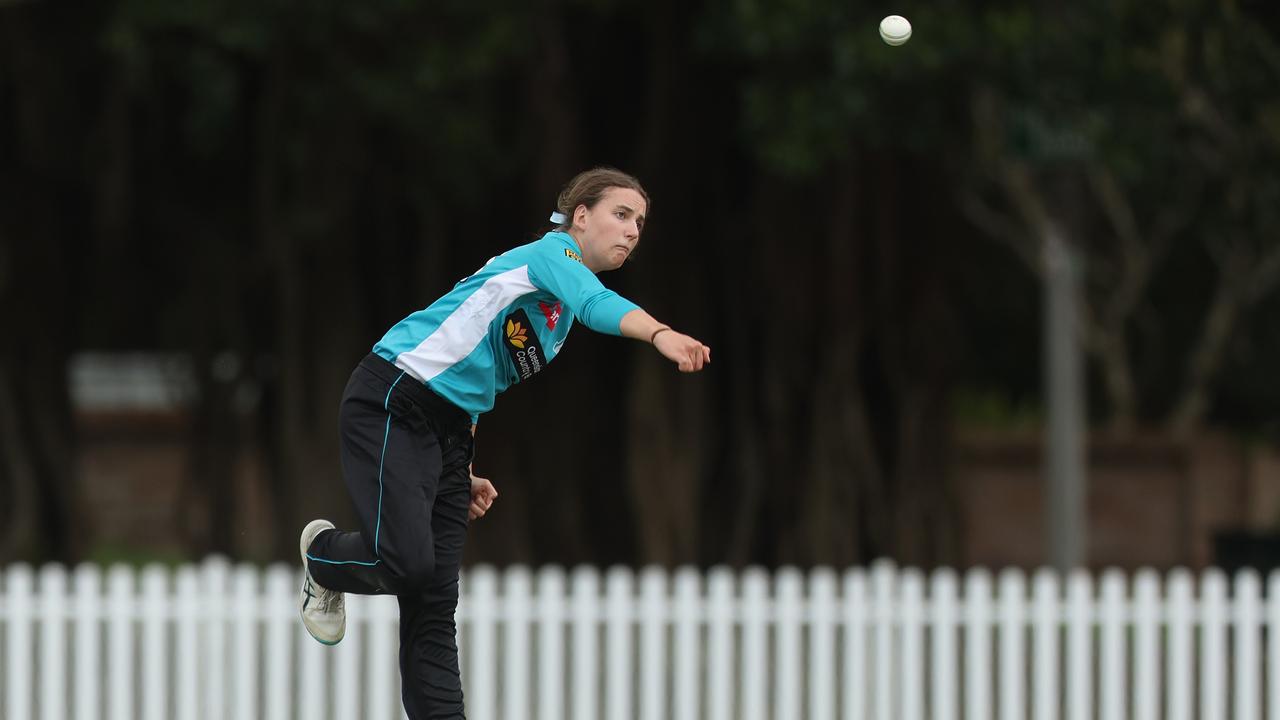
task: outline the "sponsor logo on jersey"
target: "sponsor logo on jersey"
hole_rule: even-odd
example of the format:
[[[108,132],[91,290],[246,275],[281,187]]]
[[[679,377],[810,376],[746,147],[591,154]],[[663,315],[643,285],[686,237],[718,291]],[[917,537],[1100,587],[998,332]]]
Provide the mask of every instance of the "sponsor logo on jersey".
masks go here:
[[[562,303],[558,301],[551,306],[544,302],[537,303],[547,320],[547,329],[554,330],[559,320],[562,309]]]
[[[527,330],[521,323],[508,318],[506,325],[506,335],[509,342],[514,346],[523,350],[528,339]]]
[[[565,247],[564,252],[567,257],[579,263],[583,263],[583,262],[579,254],[573,250]]]
[[[507,316],[504,323],[505,345],[518,377],[517,382],[526,380],[542,370],[545,364],[544,355],[537,336],[524,310],[518,310]]]

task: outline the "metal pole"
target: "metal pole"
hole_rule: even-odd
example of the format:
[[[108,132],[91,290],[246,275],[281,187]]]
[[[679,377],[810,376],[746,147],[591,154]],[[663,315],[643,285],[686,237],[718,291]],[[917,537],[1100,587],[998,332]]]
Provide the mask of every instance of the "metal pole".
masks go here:
[[[1046,452],[1046,505],[1048,553],[1052,566],[1061,572],[1082,566],[1086,560],[1086,499],[1085,398],[1077,311],[1080,294],[1079,265],[1075,252],[1056,225],[1051,225],[1046,233],[1043,248],[1045,268],[1044,304],[1045,350],[1044,370],[1047,395]]]

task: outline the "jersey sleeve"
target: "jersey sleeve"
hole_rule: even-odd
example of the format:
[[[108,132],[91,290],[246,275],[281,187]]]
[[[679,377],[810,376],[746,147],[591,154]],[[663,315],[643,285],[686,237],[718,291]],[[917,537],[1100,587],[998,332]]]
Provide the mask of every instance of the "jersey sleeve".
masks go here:
[[[599,279],[569,251],[557,242],[539,243],[529,263],[529,279],[536,287],[552,294],[564,303],[566,307],[588,327],[597,332],[614,335],[621,335],[620,323],[623,316],[632,310],[639,309],[637,305],[603,286]]]

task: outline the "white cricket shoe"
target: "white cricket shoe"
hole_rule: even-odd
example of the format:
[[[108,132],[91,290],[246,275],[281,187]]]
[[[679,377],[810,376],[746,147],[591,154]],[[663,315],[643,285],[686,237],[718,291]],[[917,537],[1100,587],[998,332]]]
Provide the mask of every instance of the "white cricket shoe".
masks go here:
[[[313,638],[326,645],[335,645],[344,637],[346,620],[344,593],[320,587],[312,578],[308,568],[307,551],[315,537],[321,532],[336,527],[328,520],[316,519],[307,524],[303,530],[300,539],[300,551],[304,571],[304,575],[299,604],[300,615],[304,625]]]

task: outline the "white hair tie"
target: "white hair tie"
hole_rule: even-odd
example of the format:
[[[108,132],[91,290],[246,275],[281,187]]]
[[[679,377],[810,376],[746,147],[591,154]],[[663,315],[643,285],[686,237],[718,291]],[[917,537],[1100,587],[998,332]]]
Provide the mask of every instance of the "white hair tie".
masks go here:
[[[567,218],[564,214],[557,211],[551,213],[549,220],[553,223],[557,225],[561,225],[566,224]]]

